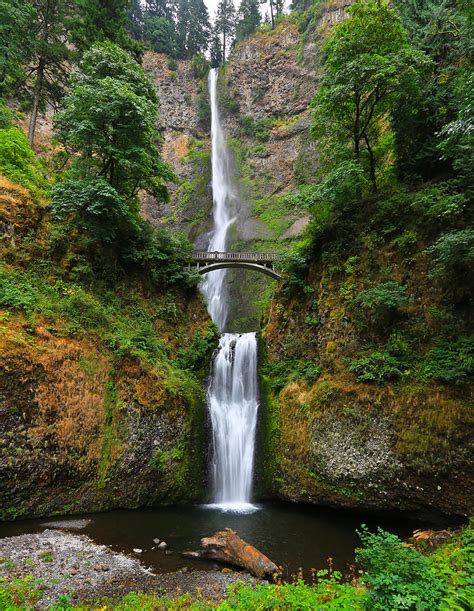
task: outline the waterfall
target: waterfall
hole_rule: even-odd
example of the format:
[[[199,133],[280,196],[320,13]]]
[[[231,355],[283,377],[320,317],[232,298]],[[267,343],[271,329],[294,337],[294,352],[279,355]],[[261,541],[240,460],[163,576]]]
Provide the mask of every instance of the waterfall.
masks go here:
[[[213,232],[208,247],[208,251],[225,251],[227,246],[227,240],[229,228],[235,220],[234,214],[237,200],[233,183],[230,158],[219,116],[217,101],[217,85],[218,69],[211,69],[209,73],[209,88],[211,112],[212,166],[213,220]],[[220,331],[224,329],[227,320],[229,299],[226,282],[226,269],[211,272],[207,274],[202,286],[210,314]]]
[[[213,372],[208,391],[208,402],[212,425],[214,454],[212,467],[213,471],[214,495],[215,503],[237,508],[242,504],[250,502],[258,402],[257,371],[257,343],[255,333],[239,334],[223,334],[220,339],[219,347],[213,363]]]
[[[212,426],[213,453],[212,468],[214,503],[225,509],[242,511],[253,508],[250,504],[258,402],[257,367],[257,342],[255,333],[235,334],[223,333],[227,321],[229,299],[226,270],[217,270],[207,274],[202,286],[210,315],[222,334],[213,362],[207,397]],[[216,95],[218,71],[213,68],[209,74],[209,89],[211,108],[213,217],[214,225],[207,251],[225,251],[228,244],[228,230],[235,221],[238,204],[237,192],[233,180],[231,160],[220,120]]]

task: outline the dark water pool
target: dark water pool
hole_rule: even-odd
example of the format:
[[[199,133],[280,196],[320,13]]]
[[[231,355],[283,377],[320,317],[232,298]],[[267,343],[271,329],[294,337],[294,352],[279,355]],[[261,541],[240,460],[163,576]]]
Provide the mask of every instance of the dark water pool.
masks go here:
[[[427,525],[391,517],[377,517],[322,508],[281,503],[264,503],[256,506],[257,510],[251,513],[232,513],[203,506],[173,507],[133,510],[117,510],[104,513],[60,518],[26,520],[0,524],[0,537],[39,532],[47,528],[64,528],[90,536],[95,542],[108,545],[114,550],[136,555],[149,565],[160,571],[174,571],[185,566],[203,569],[213,565],[183,558],[179,555],[183,550],[198,549],[200,538],[230,526],[243,538],[257,547],[278,564],[283,566],[288,574],[296,573],[300,566],[306,571],[313,567],[318,569],[327,567],[327,559],[331,557],[336,568],[345,571],[354,559],[354,549],[360,543],[355,530],[363,523],[374,529],[378,526],[404,537],[408,537],[415,528]],[[166,556],[162,550],[154,549],[154,537],[166,541],[172,554]],[[133,553],[134,547],[143,550],[140,554]]]

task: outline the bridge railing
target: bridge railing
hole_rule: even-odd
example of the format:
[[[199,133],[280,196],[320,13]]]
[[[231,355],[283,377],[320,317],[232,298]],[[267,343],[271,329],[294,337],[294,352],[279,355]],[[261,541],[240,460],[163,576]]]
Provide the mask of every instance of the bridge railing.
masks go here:
[[[264,262],[275,262],[281,259],[281,255],[274,253],[248,252],[230,252],[208,251],[194,251],[193,255],[193,259],[197,261],[237,261]]]

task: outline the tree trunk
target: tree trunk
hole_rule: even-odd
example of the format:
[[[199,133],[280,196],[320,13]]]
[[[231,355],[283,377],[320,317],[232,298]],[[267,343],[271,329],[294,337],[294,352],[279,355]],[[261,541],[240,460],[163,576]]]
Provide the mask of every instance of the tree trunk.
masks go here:
[[[245,569],[253,575],[260,578],[271,579],[280,572],[276,564],[254,547],[243,540],[231,529],[227,528],[225,530],[217,532],[212,536],[201,539],[201,544],[203,549],[196,552],[184,552],[183,555],[190,558],[203,559],[207,559],[234,565]]]
[[[372,183],[372,189],[375,194],[378,190],[376,178],[375,157],[372,149],[370,145],[369,138],[365,134],[364,138],[369,155],[369,159],[370,165],[369,167],[370,179]]]
[[[273,4],[273,0],[270,0],[270,4],[271,22],[271,26],[273,30],[274,28],[274,17]]]
[[[37,120],[42,90],[43,86],[44,74],[44,64],[43,60],[40,60],[35,87],[32,110],[30,120],[28,134],[28,140],[31,147],[33,147],[34,140]]]

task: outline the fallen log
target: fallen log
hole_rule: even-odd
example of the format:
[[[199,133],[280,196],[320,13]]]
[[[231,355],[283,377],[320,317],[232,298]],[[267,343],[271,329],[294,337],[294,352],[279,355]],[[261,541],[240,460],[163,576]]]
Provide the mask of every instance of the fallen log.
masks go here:
[[[212,536],[201,539],[202,550],[196,551],[189,551],[183,552],[183,556],[190,558],[210,560],[221,562],[244,568],[253,575],[260,578],[271,579],[280,572],[277,565],[261,552],[240,538],[235,531],[227,527],[225,530],[217,532]]]

